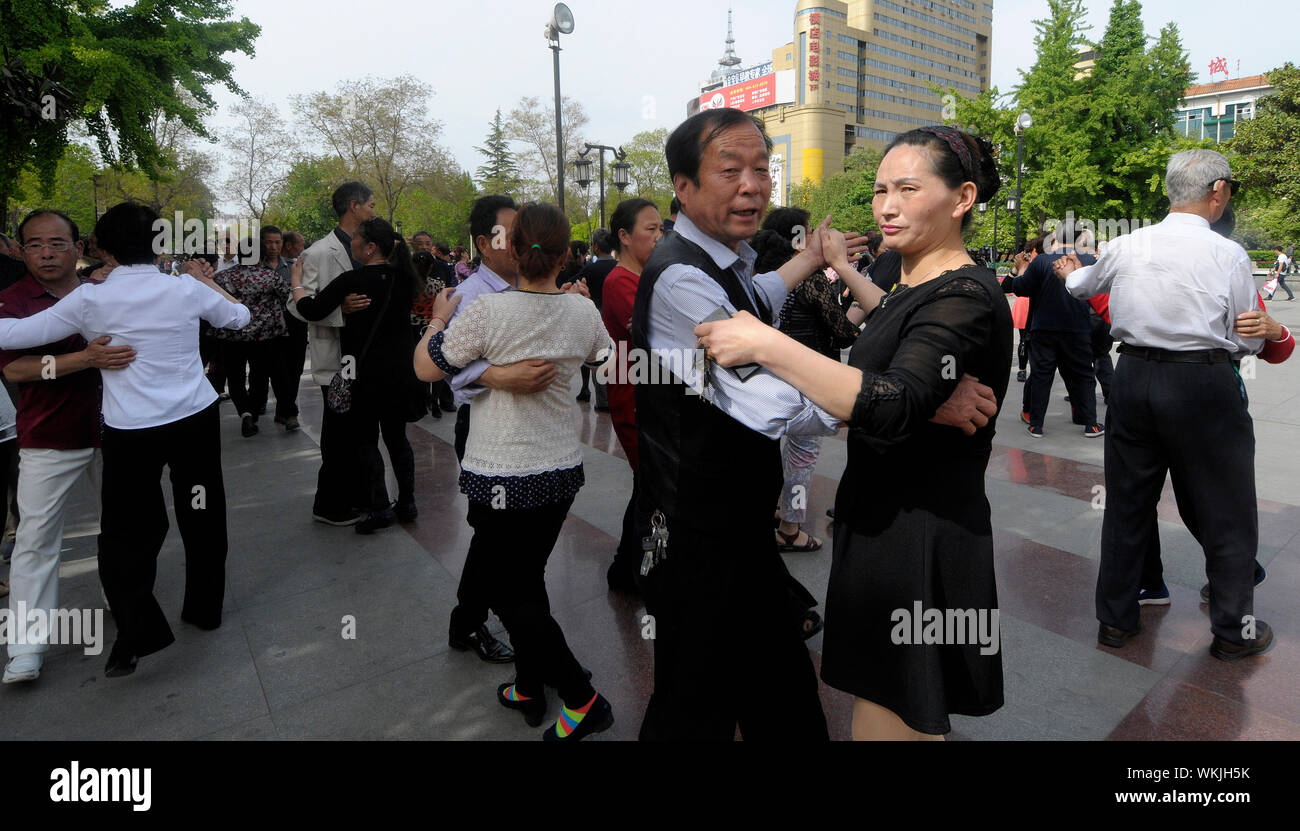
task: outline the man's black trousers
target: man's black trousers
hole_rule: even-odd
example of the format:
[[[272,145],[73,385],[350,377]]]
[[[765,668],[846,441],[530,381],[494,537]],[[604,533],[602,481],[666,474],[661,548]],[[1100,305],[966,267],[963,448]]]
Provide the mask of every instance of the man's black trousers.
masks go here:
[[[449,625],[451,638],[458,639],[467,636],[486,623],[489,611],[489,597],[491,574],[490,558],[484,556],[484,541],[476,531],[471,540],[457,591],[457,605],[452,611]],[[454,434],[454,446],[458,461],[463,461],[470,423],[470,404],[463,404],[458,408]]]
[[[103,441],[102,511],[99,562],[101,581],[117,627],[120,648],[142,657],[168,646],[175,638],[153,593],[157,558],[169,528],[161,481],[163,466],[169,467],[174,511],[185,549],[185,591],[181,619],[208,630],[220,626],[227,550],[226,504],[221,464],[218,406],[215,402],[197,414],[160,426],[127,431],[104,426]]]
[[[1042,427],[1049,401],[1055,372],[1059,371],[1071,400],[1075,423],[1088,426],[1097,422],[1096,414],[1095,377],[1090,333],[1034,330],[1030,342],[1031,355],[1030,396],[1030,424]]]
[[[1105,509],[1096,600],[1097,616],[1100,622],[1127,630],[1137,629],[1139,618],[1138,594],[1144,563],[1156,531],[1157,507],[1167,472],[1179,493],[1179,506],[1189,528],[1193,528],[1204,550],[1211,591],[1210,618],[1213,633],[1227,640],[1241,644],[1245,616],[1253,615],[1253,581],[1258,529],[1254,466],[1254,437],[1244,387],[1230,363],[1173,363],[1122,354],[1113,380],[1105,434]]]

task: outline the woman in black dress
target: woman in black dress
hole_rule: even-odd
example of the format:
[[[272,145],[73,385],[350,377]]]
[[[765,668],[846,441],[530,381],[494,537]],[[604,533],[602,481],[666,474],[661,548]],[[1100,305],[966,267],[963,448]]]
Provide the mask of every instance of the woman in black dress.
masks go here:
[[[927,127],[902,134],[887,149],[877,174],[873,210],[890,248],[902,256],[901,282],[871,313],[846,366],[810,350],[744,314],[696,329],[710,357],[727,366],[756,360],[849,424],[849,459],[836,497],[833,560],[826,605],[822,679],[855,696],[854,738],[937,739],[950,730],[948,714],[986,715],[1003,705],[1003,692],[991,523],[983,482],[994,430],[992,421],[979,419],[969,433],[929,421],[967,372],[993,388],[1000,409],[1010,373],[1012,333],[1009,309],[992,272],[973,264],[961,236],[974,204],[992,199],[999,185],[989,143],[947,127]],[[824,235],[828,253],[838,242],[835,234]]]
[[[410,314],[416,291],[416,279],[408,246],[387,221],[375,217],[362,223],[351,241],[352,257],[363,264],[362,268],[343,273],[314,298],[301,286],[301,257],[292,272],[292,297],[300,314],[307,320],[321,320],[339,306],[346,295],[356,293],[370,298],[368,307],[348,315],[341,336],[342,355],[356,360],[350,416],[354,420],[362,469],[370,502],[367,517],[355,525],[356,533],[369,534],[396,521],[413,522],[417,514],[414,498],[414,457],[405,426],[423,405],[423,397],[410,358],[416,339],[410,325]],[[397,505],[390,503],[385,481],[385,467],[377,445],[381,433],[389,454],[398,486]]]

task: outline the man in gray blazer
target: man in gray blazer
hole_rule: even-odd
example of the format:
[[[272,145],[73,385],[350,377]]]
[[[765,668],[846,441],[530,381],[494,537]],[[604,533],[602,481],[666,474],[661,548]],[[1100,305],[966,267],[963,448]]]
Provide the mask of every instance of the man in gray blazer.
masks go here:
[[[361,502],[356,491],[363,478],[360,473],[358,448],[353,425],[349,415],[332,412],[326,401],[323,413],[320,440],[322,460],[313,507],[313,519],[338,526],[355,524],[363,516],[355,507]],[[332,197],[332,205],[339,218],[338,226],[302,254],[303,286],[314,296],[341,274],[361,266],[351,257],[350,242],[362,222],[375,216],[375,202],[371,189],[362,183],[354,181],[338,186]],[[308,323],[309,349],[313,379],[321,388],[324,397],[332,378],[341,367],[340,329],[345,325],[345,314],[368,307],[369,299],[362,295],[349,295],[340,308],[322,320]],[[292,314],[302,320],[291,300],[287,307]]]

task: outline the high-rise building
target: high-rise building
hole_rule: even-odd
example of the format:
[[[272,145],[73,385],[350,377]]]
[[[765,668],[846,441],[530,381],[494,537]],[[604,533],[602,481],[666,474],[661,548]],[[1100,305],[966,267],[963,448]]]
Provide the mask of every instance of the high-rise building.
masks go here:
[[[772,51],[772,62],[735,75],[739,83],[704,91],[695,106],[737,106],[749,110],[764,123],[773,140],[774,202],[785,204],[791,184],[809,180],[816,183],[842,169],[845,156],[859,143],[881,148],[900,133],[919,126],[943,123],[952,119],[950,95],[972,97],[989,88],[993,3],[985,0],[797,0],[792,41]]]

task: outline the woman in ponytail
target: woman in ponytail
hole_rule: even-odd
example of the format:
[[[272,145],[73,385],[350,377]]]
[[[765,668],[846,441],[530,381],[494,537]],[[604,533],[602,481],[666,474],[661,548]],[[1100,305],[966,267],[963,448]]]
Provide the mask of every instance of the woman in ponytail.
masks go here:
[[[992,272],[972,262],[962,238],[974,204],[992,200],[999,185],[989,142],[947,126],[919,128],[900,135],[886,150],[876,176],[873,213],[890,249],[901,254],[901,282],[873,307],[845,365],[804,346],[746,314],[695,329],[709,355],[726,367],[756,361],[848,424],[848,462],[837,492],[832,564],[826,602],[822,679],[854,696],[853,736],[862,739],[939,739],[950,730],[949,713],[984,716],[1003,706],[1003,684],[990,511],[984,483],[996,416],[1007,387],[1012,357],[1012,327],[1008,305]],[[947,402],[967,374],[990,386],[997,405],[984,406],[958,429],[945,416]],[[843,243],[838,235],[824,234],[828,260]]]
[[[362,223],[351,241],[352,258],[364,265],[341,275],[316,297],[308,296],[301,285],[301,258],[292,271],[292,296],[302,317],[312,321],[326,317],[351,293],[367,296],[368,306],[349,315],[340,335],[345,371],[350,360],[355,373],[348,419],[352,419],[364,478],[362,496],[368,516],[354,526],[358,533],[369,534],[396,521],[411,522],[418,515],[414,500],[414,455],[406,434],[406,424],[424,402],[409,359],[415,340],[409,317],[415,293],[416,279],[408,246],[385,219],[373,218]],[[385,467],[377,445],[381,433],[399,485],[396,506],[390,501],[385,482]]]
[[[469,503],[468,513],[488,585],[488,602],[505,626],[515,650],[516,678],[499,685],[496,699],[501,706],[521,712],[527,725],[540,726],[548,711],[544,687],[553,685],[562,703],[557,720],[541,736],[547,740],[577,741],[614,723],[610,704],[596,692],[550,612],[545,583],[545,565],[584,477],[574,389],[581,364],[600,365],[612,344],[594,304],[584,296],[557,288],[556,280],[569,255],[569,221],[560,209],[550,204],[529,204],[516,214],[508,245],[519,275],[516,290],[482,295],[446,325],[459,301],[446,292],[436,300],[428,333],[414,353],[415,366],[421,380],[437,381],[480,359],[499,366],[537,357],[555,364],[559,375],[547,389],[526,396],[490,388],[475,398],[459,484]]]

